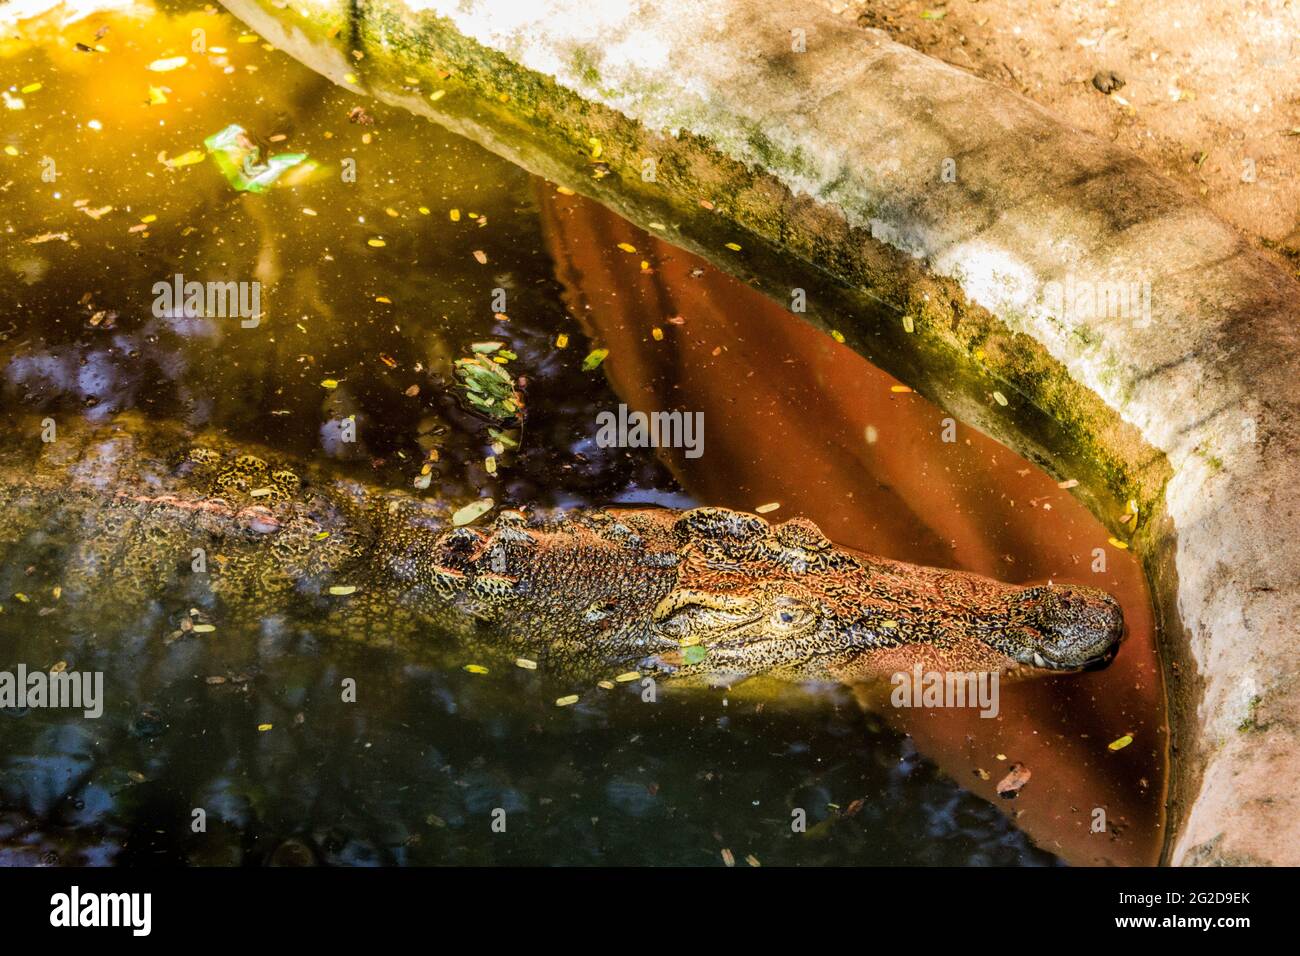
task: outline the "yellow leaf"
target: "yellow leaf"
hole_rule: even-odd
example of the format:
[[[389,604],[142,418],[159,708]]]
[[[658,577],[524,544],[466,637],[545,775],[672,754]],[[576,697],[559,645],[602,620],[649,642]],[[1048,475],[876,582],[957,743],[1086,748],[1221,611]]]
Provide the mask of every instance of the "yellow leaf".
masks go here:
[[[1130,745],[1133,741],[1133,736],[1130,734],[1126,734],[1121,737],[1111,742],[1107,747],[1112,751],[1118,751]]]
[[[204,161],[205,157],[204,153],[198,150],[190,150],[176,157],[163,161],[170,168],[179,168],[199,163]]]
[[[573,705],[580,699],[578,695],[574,694],[558,698],[556,701],[556,706],[563,707]]]
[[[185,56],[174,57],[155,60],[148,65],[149,70],[155,72],[167,72],[172,71],[186,65],[189,62]]]

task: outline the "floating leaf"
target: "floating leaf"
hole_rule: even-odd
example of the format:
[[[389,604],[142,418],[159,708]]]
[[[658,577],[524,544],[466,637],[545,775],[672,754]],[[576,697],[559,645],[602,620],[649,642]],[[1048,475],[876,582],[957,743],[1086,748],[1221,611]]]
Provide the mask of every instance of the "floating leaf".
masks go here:
[[[205,159],[205,155],[202,151],[196,150],[190,150],[176,157],[164,160],[164,164],[170,168],[179,168],[199,163]]]
[[[1126,734],[1108,744],[1108,749],[1112,751],[1118,751],[1128,746],[1132,743],[1134,738],[1131,734]]]
[[[709,652],[708,648],[700,645],[693,645],[685,648],[682,653],[682,662],[687,665],[691,665],[700,663],[708,656]]]
[[[329,587],[329,594],[337,596],[345,596],[353,594],[357,591],[357,587],[353,585],[338,585]]]
[[[1022,764],[1014,763],[1009,766],[1009,771],[996,786],[997,793],[1005,799],[1014,799],[1022,788],[1026,785],[1031,777],[1031,771]]]
[[[270,156],[263,160],[261,147],[257,145],[242,127],[237,124],[233,124],[205,139],[204,144],[228,182],[237,190],[259,193],[266,191],[289,169],[302,163],[308,158],[306,153],[286,153]]]
[[[483,498],[470,503],[457,510],[452,517],[453,526],[460,527],[471,523],[492,509],[496,502],[491,498]]]
[[[458,359],[455,364],[455,373],[464,391],[464,398],[474,409],[503,422],[514,418],[524,403],[515,386],[515,382],[511,375],[498,364],[481,354],[476,354],[469,358]]]
[[[184,66],[189,62],[186,56],[177,56],[168,58],[159,59],[152,62],[147,66],[149,70],[155,72],[169,72]]]
[[[600,366],[609,353],[609,349],[600,348],[591,351],[585,358],[581,367],[584,372],[591,371]]]

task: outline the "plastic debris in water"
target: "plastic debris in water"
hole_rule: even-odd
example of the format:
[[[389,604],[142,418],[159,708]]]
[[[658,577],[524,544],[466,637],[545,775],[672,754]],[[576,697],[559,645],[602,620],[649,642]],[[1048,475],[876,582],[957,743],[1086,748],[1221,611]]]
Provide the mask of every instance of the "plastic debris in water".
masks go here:
[[[286,171],[307,159],[307,153],[282,153],[262,159],[262,147],[255,143],[241,126],[233,124],[204,140],[204,144],[228,182],[238,191],[264,192]]]

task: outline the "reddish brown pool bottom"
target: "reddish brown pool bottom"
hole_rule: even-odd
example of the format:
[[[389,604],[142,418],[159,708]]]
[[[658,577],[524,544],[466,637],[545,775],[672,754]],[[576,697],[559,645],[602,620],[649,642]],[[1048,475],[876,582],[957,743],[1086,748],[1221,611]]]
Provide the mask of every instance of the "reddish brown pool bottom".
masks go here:
[[[1151,609],[1144,575],[1133,556],[1108,544],[1109,533],[1056,481],[1003,446],[964,425],[956,425],[956,442],[943,441],[947,414],[850,350],[746,286],[681,250],[646,234],[598,205],[541,184],[538,189],[549,241],[571,310],[609,354],[603,369],[632,410],[704,412],[704,454],[691,460],[680,450],[660,452],[687,491],[700,501],[748,510],[779,502],[769,519],[807,515],[838,543],[897,559],[968,570],[1015,582],[1048,580],[1101,586],[1122,602],[1129,633],[1117,660],[1104,671],[1002,685],[999,717],[982,720],[974,709],[898,710],[877,692],[859,688],[859,696],[963,786],[1003,807],[1040,846],[1076,864],[1154,864],[1161,849],[1168,734]],[[1012,801],[998,797],[996,787],[1016,763],[1029,771],[1029,780]],[[1092,572],[1096,547],[1105,551],[1105,573]]]

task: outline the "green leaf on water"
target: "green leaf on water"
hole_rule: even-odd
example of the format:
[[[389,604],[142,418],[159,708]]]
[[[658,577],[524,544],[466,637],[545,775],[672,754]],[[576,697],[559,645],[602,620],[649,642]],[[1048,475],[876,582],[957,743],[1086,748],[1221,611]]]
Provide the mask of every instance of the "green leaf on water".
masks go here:
[[[512,418],[524,403],[517,392],[514,378],[500,365],[482,354],[476,354],[471,357],[456,360],[454,369],[467,402],[476,409],[492,417],[502,421]],[[476,343],[473,348],[477,349],[494,343]]]
[[[693,645],[685,648],[682,652],[683,663],[687,665],[693,665],[701,662],[708,656],[709,652],[708,648],[700,645]]]
[[[452,517],[453,526],[460,527],[471,523],[493,508],[495,503],[492,498],[483,498],[466,505],[455,512]]]
[[[591,371],[599,367],[609,353],[608,349],[601,348],[591,351],[584,360],[581,367],[584,372]]]
[[[283,153],[263,158],[261,146],[255,143],[241,126],[233,124],[204,140],[204,145],[227,180],[236,190],[260,193],[268,190],[284,172],[308,159],[307,153]]]

